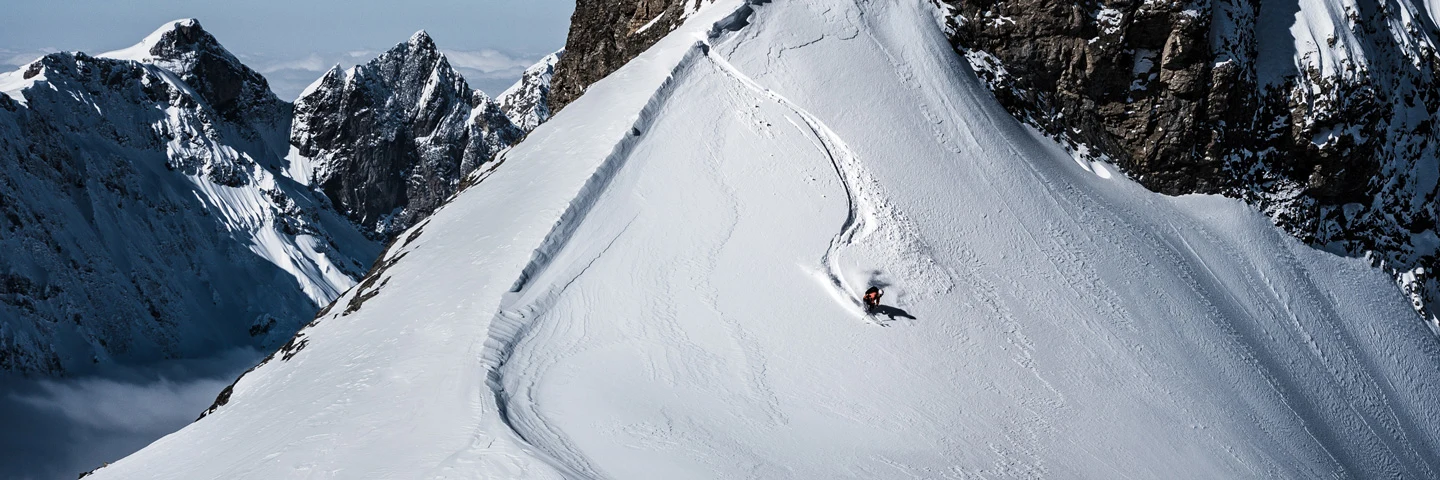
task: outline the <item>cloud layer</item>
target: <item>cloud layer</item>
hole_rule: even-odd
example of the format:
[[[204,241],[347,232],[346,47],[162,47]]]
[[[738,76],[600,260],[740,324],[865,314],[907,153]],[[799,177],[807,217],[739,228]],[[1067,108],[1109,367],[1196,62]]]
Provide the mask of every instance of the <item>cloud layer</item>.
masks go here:
[[[0,479],[40,479],[73,478],[80,473],[119,459],[190,423],[213,402],[215,395],[261,357],[254,350],[235,350],[209,359],[167,362],[142,369],[113,369],[98,376],[70,379],[31,380],[18,378],[0,378],[0,433]]]

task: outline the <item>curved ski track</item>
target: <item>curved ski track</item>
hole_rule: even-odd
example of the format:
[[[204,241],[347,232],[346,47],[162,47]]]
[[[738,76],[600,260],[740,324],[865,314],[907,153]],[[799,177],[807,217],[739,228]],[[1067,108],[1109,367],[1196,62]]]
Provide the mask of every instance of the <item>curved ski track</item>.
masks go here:
[[[711,42],[747,26],[754,11],[749,2],[716,24],[673,69],[670,76],[647,102],[628,135],[618,141],[612,151],[587,181],[532,256],[491,321],[482,353],[482,362],[486,370],[486,384],[493,397],[500,419],[520,441],[537,449],[551,465],[570,477],[603,478],[602,474],[554,428],[546,424],[535,414],[519,416],[512,413],[512,395],[504,389],[506,365],[518,344],[533,330],[535,320],[548,309],[556,296],[588,269],[588,265],[556,287],[542,293],[526,291],[531,281],[541,274],[570,241],[574,233],[612,181],[625,166],[635,146],[697,57],[702,54],[728,76],[747,89],[783,105],[801,118],[809,131],[819,142],[818,148],[830,161],[846,193],[848,216],[821,259],[826,275],[834,294],[858,307],[863,303],[845,279],[839,261],[840,252],[868,232],[866,228],[876,223],[878,199],[875,193],[861,186],[874,184],[854,154],[838,135],[814,115],[777,93],[760,85],[713,51]],[[609,245],[589,259],[591,263],[608,249]]]
[[[839,233],[833,237],[827,250],[822,258],[825,274],[836,294],[858,307],[863,305],[859,297],[845,279],[839,261],[840,251],[854,242],[863,228],[874,224],[876,215],[874,206],[877,202],[867,192],[857,189],[868,183],[868,178],[853,153],[838,135],[814,115],[774,91],[760,85],[721,56],[714,54],[707,43],[705,56],[736,82],[750,90],[785,106],[801,118],[808,129],[820,142],[819,148],[830,161],[845,191],[848,213]]]

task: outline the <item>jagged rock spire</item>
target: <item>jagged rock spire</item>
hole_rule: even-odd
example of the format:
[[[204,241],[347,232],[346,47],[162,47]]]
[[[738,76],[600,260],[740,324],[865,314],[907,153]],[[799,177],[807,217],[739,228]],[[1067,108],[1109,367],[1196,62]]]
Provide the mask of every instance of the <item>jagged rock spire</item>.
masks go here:
[[[430,213],[458,188],[459,179],[502,148],[515,142],[523,135],[486,96],[473,90],[454,69],[429,35],[422,30],[371,61],[345,71],[331,69],[298,100],[290,140],[293,150],[291,176],[324,192],[337,208],[373,235],[381,238],[402,230]]]

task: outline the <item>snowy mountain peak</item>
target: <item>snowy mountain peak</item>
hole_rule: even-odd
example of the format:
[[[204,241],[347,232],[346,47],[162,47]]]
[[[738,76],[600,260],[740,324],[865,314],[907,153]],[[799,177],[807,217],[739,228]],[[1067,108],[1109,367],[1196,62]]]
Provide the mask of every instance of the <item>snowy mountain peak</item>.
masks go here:
[[[498,102],[507,117],[520,128],[527,131],[532,130],[549,118],[552,113],[549,107],[549,100],[552,81],[556,65],[564,54],[563,49],[545,57],[524,72],[521,79],[499,96]]]
[[[244,76],[249,70],[205,39],[198,25],[180,21],[175,29],[158,31],[146,44],[162,55],[196,60],[190,70],[171,70],[155,55],[143,61],[62,52],[50,54],[20,70],[0,76],[7,102],[0,103],[0,157],[12,160],[0,173],[0,210],[7,224],[0,238],[0,276],[9,286],[0,288],[0,369],[40,373],[82,372],[96,363],[153,361],[179,356],[193,356],[232,346],[271,347],[362,274],[373,245],[304,188],[276,174],[284,150],[275,147],[288,129],[288,105],[275,99],[262,84]],[[26,101],[24,109],[9,101],[14,92]]]
[[[345,72],[332,68],[297,100],[290,138],[290,176],[323,191],[341,211],[375,237],[385,237],[413,224],[435,208],[458,187],[459,178],[523,135],[498,109],[486,95],[476,93],[453,67],[423,30],[370,61]]]
[[[300,92],[299,99],[310,95],[327,82],[343,82],[344,79],[349,69],[344,69],[338,63],[325,72],[325,73],[310,84]]]
[[[98,56],[123,60],[148,61],[166,54],[166,52],[176,50],[177,43],[184,42],[193,45],[209,35],[200,25],[198,20],[193,18],[175,20],[164,24],[148,35],[140,42],[128,48],[104,53]],[[209,37],[209,41],[214,41],[213,37]]]
[[[178,76],[226,119],[232,121],[259,121],[272,124],[282,124],[290,108],[270,91],[268,82],[262,75],[245,65],[194,19],[183,19],[167,23],[132,47],[102,54],[102,57],[153,64]]]
[[[444,56],[440,51],[433,39],[426,31],[420,30],[415,33],[405,42],[399,43],[381,55],[382,58],[388,55],[395,55],[418,56],[422,58],[441,58]]]
[[[197,52],[211,52],[226,56],[232,56],[219,42],[194,19],[177,20],[159,29],[148,38],[149,44],[148,53],[156,59],[169,60],[180,60],[190,54]]]
[[[422,29],[413,34],[407,42],[407,44],[413,47],[418,47],[432,50],[436,49],[435,43],[430,35],[426,31]]]
[[[234,55],[221,45],[219,41],[201,26],[198,20],[192,18],[173,21],[165,24],[131,47],[97,55],[101,57],[155,64],[177,75],[197,74],[196,69],[218,66],[201,64],[211,57],[224,62],[224,66],[239,70],[248,70]]]

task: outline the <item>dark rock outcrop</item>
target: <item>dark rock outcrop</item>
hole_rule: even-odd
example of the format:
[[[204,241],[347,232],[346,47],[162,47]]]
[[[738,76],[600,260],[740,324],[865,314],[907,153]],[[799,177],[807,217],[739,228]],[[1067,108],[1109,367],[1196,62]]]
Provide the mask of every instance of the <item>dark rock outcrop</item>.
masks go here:
[[[370,62],[347,70],[333,68],[297,100],[290,141],[293,148],[291,172],[297,179],[322,191],[336,207],[375,238],[384,238],[409,227],[440,206],[458,187],[461,178],[499,151],[522,138],[525,132],[514,126],[491,98],[469,87],[426,33],[421,32]]]
[[[577,0],[565,49],[566,53],[556,66],[551,97],[551,110],[557,112],[582,94],[589,85],[605,77],[648,48],[683,22],[686,17],[708,0]]]
[[[564,52],[560,51],[547,56],[526,70],[519,81],[496,98],[500,108],[515,125],[524,131],[529,132],[550,118],[552,111],[550,107],[550,95],[556,63],[563,57]]]

